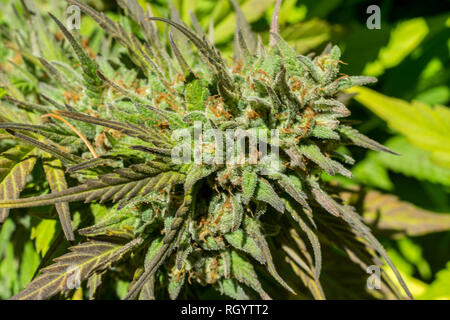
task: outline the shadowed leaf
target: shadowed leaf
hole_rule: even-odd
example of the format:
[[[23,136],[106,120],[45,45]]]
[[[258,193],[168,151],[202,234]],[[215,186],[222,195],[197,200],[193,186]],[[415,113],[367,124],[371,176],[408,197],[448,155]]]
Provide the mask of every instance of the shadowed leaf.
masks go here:
[[[410,236],[420,236],[437,232],[444,232],[450,230],[450,215],[443,213],[435,213],[421,209],[407,202],[399,200],[395,195],[384,194],[374,191],[370,191],[364,198],[364,212],[363,216],[366,221],[380,231],[393,232],[399,236],[403,234]]]
[[[44,164],[44,168],[47,180],[53,193],[60,192],[66,190],[68,187],[65,177],[61,162],[57,159],[52,159],[48,157],[43,158]],[[72,228],[70,211],[69,204],[65,202],[55,204],[55,205],[63,231],[68,241],[73,241],[75,240]]]
[[[11,300],[42,300],[53,296],[58,293],[63,293],[75,289],[77,285],[97,271],[103,270],[119,260],[127,253],[135,247],[140,244],[142,240],[138,238],[124,245],[98,241],[92,241],[81,244],[71,248],[71,252],[55,259],[55,263],[52,265],[43,269],[41,275],[30,283],[23,291],[11,298]]]

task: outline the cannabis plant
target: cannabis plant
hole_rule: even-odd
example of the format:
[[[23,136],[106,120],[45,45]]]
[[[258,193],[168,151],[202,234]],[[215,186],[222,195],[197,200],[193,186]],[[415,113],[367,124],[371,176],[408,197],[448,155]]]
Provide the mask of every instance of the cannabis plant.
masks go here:
[[[393,271],[409,297],[409,292],[385,251],[355,210],[340,198],[341,188],[327,179],[330,175],[352,176],[347,167],[355,163],[344,146],[355,145],[385,152],[393,152],[356,131],[343,119],[351,114],[344,103],[348,97],[341,92],[351,87],[374,83],[376,78],[339,74],[341,52],[337,46],[329,46],[319,55],[300,55],[279,36],[278,17],[281,1],[276,3],[268,46],[253,34],[237,4],[232,1],[237,17],[234,62],[226,61],[213,44],[213,33],[206,34],[193,14],[191,29],[181,20],[173,5],[170,19],[153,17],[151,10],[144,11],[136,0],[118,0],[126,15],[115,21],[78,0],[66,0],[96,21],[108,35],[98,54],[75,32],[69,31],[59,19],[49,14],[61,31],[54,35],[47,30],[50,21],[41,17],[30,1],[23,2],[20,18],[31,27],[16,35],[5,29],[1,34],[22,58],[2,79],[3,94],[0,119],[2,134],[0,216],[3,223],[12,209],[36,207],[56,208],[65,236],[72,246],[51,265],[45,256],[38,274],[14,299],[45,299],[70,292],[86,279],[90,298],[94,298],[101,284],[112,286],[118,278],[130,282],[125,299],[203,298],[216,297],[210,289],[228,297],[239,299],[330,298],[354,297],[399,298],[404,296],[382,268],[380,290],[366,290],[367,268],[373,265],[382,266],[384,260]],[[29,88],[18,88],[16,77],[19,70],[36,84]],[[222,144],[243,135],[242,143]],[[156,25],[164,26],[162,41]],[[80,214],[76,222],[72,215],[75,207]],[[30,196],[18,197],[24,188]],[[31,172],[33,181],[26,180]]]

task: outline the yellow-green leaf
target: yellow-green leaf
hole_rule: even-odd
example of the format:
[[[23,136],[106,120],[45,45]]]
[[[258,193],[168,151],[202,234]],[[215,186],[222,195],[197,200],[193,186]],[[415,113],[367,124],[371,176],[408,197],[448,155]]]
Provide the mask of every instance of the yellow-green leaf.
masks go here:
[[[57,221],[52,219],[43,219],[37,226],[32,228],[31,233],[31,239],[35,241],[36,250],[43,258],[50,247],[51,243],[57,232]]]
[[[28,174],[31,172],[34,167],[36,161],[36,157],[34,157],[34,149],[26,146],[19,145],[8,150],[0,155],[0,200],[12,200],[18,198],[26,183]],[[0,224],[8,217],[10,208],[4,207],[0,209]]]
[[[262,17],[265,13],[266,9],[272,7],[276,0],[249,0],[244,3],[241,8],[248,22],[251,23],[257,20]],[[214,32],[215,36],[215,40],[217,43],[221,43],[229,39],[234,33],[236,25],[236,14],[232,13],[225,18],[217,27]]]
[[[427,23],[423,17],[413,19],[401,22],[394,28],[391,34],[389,42],[386,46],[381,49],[377,60],[371,63],[367,64],[363,74],[374,76],[378,76],[382,74],[385,69],[391,68],[397,65],[415,49],[416,49],[428,34],[429,30]]]
[[[450,136],[450,111],[447,107],[438,105],[433,107],[423,103],[416,101],[409,103],[403,100],[386,96],[367,88],[357,87],[348,90],[349,93],[357,93],[356,100],[368,108],[388,123],[391,128],[405,135],[410,142],[422,149],[432,152],[432,160],[441,165],[450,168],[450,144],[448,140]]]
[[[59,159],[53,158],[53,159],[48,155],[43,159],[44,165],[44,170],[52,192],[54,193],[66,190],[68,188],[63,169],[61,161]],[[74,240],[74,236],[71,223],[71,219],[70,210],[68,202],[63,202],[61,203],[56,203],[55,205],[59,218],[62,228],[67,240],[72,241]]]

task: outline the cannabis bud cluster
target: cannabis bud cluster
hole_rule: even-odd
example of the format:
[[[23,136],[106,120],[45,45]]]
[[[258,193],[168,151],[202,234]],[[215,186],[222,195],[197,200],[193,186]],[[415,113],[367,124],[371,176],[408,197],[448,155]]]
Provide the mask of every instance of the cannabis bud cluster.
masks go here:
[[[352,177],[347,167],[355,163],[343,146],[354,145],[387,152],[391,151],[345,124],[344,118],[350,115],[341,93],[348,88],[375,82],[372,77],[350,76],[339,73],[341,52],[337,46],[329,46],[319,55],[300,56],[279,34],[277,23],[280,0],[275,11],[269,46],[254,36],[235,2],[238,21],[233,65],[227,62],[192,15],[193,31],[182,22],[174,9],[170,20],[152,17],[151,11],[144,12],[136,0],[118,1],[140,32],[132,34],[129,21],[125,27],[77,0],[67,0],[97,21],[122,48],[109,44],[98,57],[87,49],[56,17],[52,17],[69,43],[53,39],[52,52],[38,49],[38,58],[33,58],[37,72],[50,76],[40,87],[39,103],[29,102],[9,91],[3,102],[31,115],[21,122],[2,119],[0,128],[42,160],[51,192],[43,195],[19,198],[19,190],[0,193],[2,220],[6,219],[9,209],[55,205],[66,237],[79,243],[49,266],[14,299],[44,299],[68,291],[67,282],[74,273],[67,268],[75,266],[94,294],[105,271],[115,265],[128,270],[131,282],[126,299],[172,298],[193,296],[199,286],[209,286],[232,298],[282,298],[294,295],[324,299],[328,289],[319,280],[324,259],[347,259],[364,268],[384,258],[399,276],[386,253],[356,212],[339,198],[339,189],[323,181],[324,174]],[[75,237],[68,203],[80,201],[90,204],[95,223],[78,229]],[[182,145],[192,151],[193,161],[176,162],[173,157],[180,131],[186,133]],[[230,145],[216,141],[230,140],[226,132],[245,132],[242,143]],[[164,22],[168,32],[167,41],[158,40],[157,21]],[[396,292],[389,278],[384,277],[383,292]],[[223,154],[226,160],[217,162],[216,154]],[[127,64],[119,58],[126,55]],[[205,130],[212,130],[208,139]]]

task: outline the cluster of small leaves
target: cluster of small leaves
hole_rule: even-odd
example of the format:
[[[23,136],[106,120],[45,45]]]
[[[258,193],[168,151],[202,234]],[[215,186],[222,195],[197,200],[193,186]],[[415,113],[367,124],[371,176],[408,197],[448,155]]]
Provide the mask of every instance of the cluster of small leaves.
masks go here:
[[[114,57],[92,55],[55,16],[51,15],[67,41],[51,44],[53,57],[42,47],[37,56],[29,55],[39,73],[45,72],[52,80],[40,85],[38,102],[31,102],[5,85],[2,109],[12,108],[27,115],[23,121],[16,121],[17,116],[1,115],[0,128],[7,138],[16,140],[18,146],[2,154],[2,168],[9,168],[8,155],[14,158],[12,168],[1,171],[0,211],[3,220],[10,209],[55,205],[67,239],[73,241],[69,202],[103,203],[110,211],[102,221],[77,231],[86,240],[71,248],[71,252],[58,258],[14,298],[20,299],[45,298],[70,291],[69,281],[77,269],[80,281],[87,280],[92,298],[104,273],[114,263],[139,262],[139,267],[132,269],[132,280],[125,299],[147,299],[166,296],[175,299],[182,293],[187,297],[199,285],[212,287],[222,294],[239,299],[258,297],[265,299],[286,297],[294,295],[324,299],[327,291],[320,281],[323,251],[337,250],[349,261],[362,267],[355,277],[363,276],[368,265],[379,264],[383,258],[394,271],[409,296],[409,292],[385,251],[356,212],[339,198],[338,189],[321,181],[321,173],[351,177],[351,173],[341,162],[352,165],[355,160],[337,150],[341,145],[352,144],[379,151],[392,152],[348,126],[343,119],[351,113],[338,98],[340,92],[351,87],[375,82],[375,78],[346,76],[339,73],[340,49],[329,45],[321,55],[300,56],[279,35],[277,24],[280,0],[275,11],[269,48],[253,35],[238,6],[232,1],[237,12],[237,26],[234,64],[231,68],[192,15],[195,32],[189,29],[174,9],[170,20],[154,17],[134,0],[117,2],[132,20],[120,25],[78,0],[67,0],[95,20],[117,44],[123,46],[131,66]],[[243,164],[210,162],[179,164],[172,162],[171,151],[177,143],[170,138],[177,128],[193,132],[198,121],[206,128],[225,133],[227,129],[279,131],[279,145],[267,139],[267,146],[280,149],[279,160],[268,156],[253,164],[246,153]],[[51,193],[17,199],[35,162],[36,157],[42,159]],[[384,273],[381,294],[387,297],[401,295]],[[168,27],[168,42],[159,41],[156,21],[165,22]],[[211,152],[206,141],[200,159],[207,159]],[[70,188],[66,176],[74,178],[79,182]],[[139,27],[139,34],[130,33],[131,25]]]

